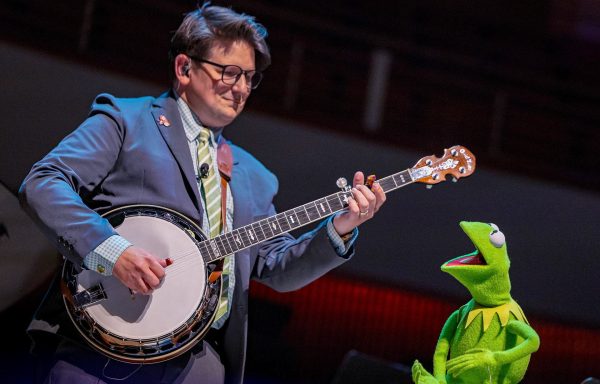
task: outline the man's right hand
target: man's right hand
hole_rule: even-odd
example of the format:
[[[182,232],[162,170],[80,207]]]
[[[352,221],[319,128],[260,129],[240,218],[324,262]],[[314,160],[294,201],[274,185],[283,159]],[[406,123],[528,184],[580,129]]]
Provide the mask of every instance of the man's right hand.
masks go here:
[[[168,264],[167,259],[159,259],[143,249],[135,246],[129,247],[121,254],[113,268],[112,274],[116,277],[126,286],[134,292],[145,294],[151,294],[159,285],[165,274],[165,269]]]

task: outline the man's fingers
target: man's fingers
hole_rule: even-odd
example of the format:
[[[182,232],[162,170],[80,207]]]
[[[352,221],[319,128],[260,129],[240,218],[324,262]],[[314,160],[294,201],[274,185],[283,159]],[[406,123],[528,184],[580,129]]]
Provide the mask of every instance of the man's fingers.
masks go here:
[[[163,259],[161,260],[151,260],[148,265],[150,273],[147,274],[151,274],[158,280],[159,280],[163,278],[165,274],[166,261]],[[150,281],[146,281],[150,283],[153,282],[153,281],[154,280]],[[161,282],[159,281],[155,284],[157,285]]]
[[[372,215],[375,209],[376,197],[370,189],[363,185],[359,185],[353,189],[353,193],[354,197],[358,204],[360,209],[359,214],[361,216]]]
[[[336,231],[340,234],[344,234],[348,233],[361,224],[371,219],[384,203],[386,199],[385,193],[379,183],[374,180],[369,187],[364,185],[365,179],[364,174],[359,171],[354,174],[353,184],[354,186],[351,190],[351,196],[348,197],[347,204],[347,210],[341,214],[334,217],[333,222]]]
[[[173,264],[173,259],[169,258],[164,258],[166,259],[157,259],[158,263],[162,266],[161,267],[165,268]]]
[[[360,209],[360,211],[363,211],[365,207],[368,207],[368,202],[364,196],[360,193],[359,189],[355,187],[355,188],[352,189],[352,192],[353,198],[356,203]]]
[[[160,283],[160,279],[157,275],[152,269],[148,268],[146,272],[144,273],[142,277],[144,281],[150,289],[153,289],[157,287]],[[163,274],[164,276],[164,271]]]
[[[136,289],[133,290],[137,292],[146,295],[151,293],[152,291],[151,287],[148,286],[142,277],[139,277],[136,282]]]
[[[348,208],[349,212],[356,214],[358,214],[360,210],[360,208],[358,204],[354,198],[350,198],[349,200],[348,198]]]
[[[367,201],[369,205],[374,205],[376,201],[376,196],[373,191],[369,188],[363,185],[359,185],[357,188],[362,194]]]
[[[165,275],[165,268],[172,263],[172,259],[157,259],[151,254],[143,249],[134,246],[127,248],[119,258],[113,269],[113,273],[122,283],[133,291],[144,294],[149,294],[160,285],[161,281]]]
[[[371,189],[374,194],[376,198],[376,202],[374,210],[376,213],[386,200],[386,195],[379,183],[375,182],[377,183],[374,183]]]
[[[354,174],[353,182],[353,186],[356,187],[357,185],[361,185],[364,184],[364,174],[361,172],[359,171]]]

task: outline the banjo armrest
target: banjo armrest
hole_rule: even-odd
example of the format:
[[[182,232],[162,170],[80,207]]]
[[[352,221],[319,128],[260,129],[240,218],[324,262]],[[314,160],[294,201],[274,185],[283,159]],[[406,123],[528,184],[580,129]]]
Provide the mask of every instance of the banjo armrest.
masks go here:
[[[107,299],[106,293],[101,283],[88,289],[80,291],[72,296],[73,300],[72,303],[77,311],[85,308],[91,305],[96,303]]]

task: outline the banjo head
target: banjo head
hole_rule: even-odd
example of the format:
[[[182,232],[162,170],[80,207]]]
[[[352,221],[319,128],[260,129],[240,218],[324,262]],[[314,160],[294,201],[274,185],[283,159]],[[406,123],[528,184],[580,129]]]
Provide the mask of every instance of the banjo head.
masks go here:
[[[111,211],[105,215],[119,234],[133,244],[145,249],[160,259],[169,258],[174,262],[165,269],[166,274],[158,288],[150,295],[134,294],[115,277],[101,275],[95,271],[85,270],[77,274],[72,264],[67,261],[63,269],[63,279],[67,284],[70,293],[76,297],[91,296],[91,302],[82,305],[67,294],[63,296],[70,316],[79,332],[97,350],[120,361],[149,363],[163,361],[181,354],[193,346],[209,329],[214,317],[221,287],[221,279],[209,279],[210,272],[220,267],[220,262],[206,263],[198,247],[198,243],[206,239],[200,228],[185,216],[165,208],[149,206],[130,206]]]

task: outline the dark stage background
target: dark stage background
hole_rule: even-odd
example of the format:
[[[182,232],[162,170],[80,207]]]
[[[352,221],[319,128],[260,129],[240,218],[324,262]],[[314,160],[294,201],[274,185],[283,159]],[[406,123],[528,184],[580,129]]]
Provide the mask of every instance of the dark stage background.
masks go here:
[[[273,63],[244,113],[224,134],[253,153],[280,177],[279,210],[285,210],[332,193],[339,175],[350,179],[357,168],[382,177],[412,166],[418,159],[459,143],[476,154],[479,166],[473,177],[428,189],[415,184],[390,194],[384,211],[363,227],[356,257],[340,269],[298,292],[280,295],[254,284],[248,382],[349,382],[347,372],[358,366],[371,382],[402,381],[414,357],[430,365],[437,335],[447,315],[469,298],[466,289],[438,269],[445,260],[471,251],[471,244],[457,225],[460,220],[496,222],[506,235],[512,262],[513,293],[542,339],[541,350],[534,355],[525,383],[578,383],[588,376],[600,376],[600,307],[599,196],[600,92],[600,6],[594,0],[503,1],[310,2],[265,0],[249,2],[213,2],[255,15],[269,28]],[[193,1],[70,1],[52,2],[12,0],[0,4],[0,72],[2,125],[0,129],[0,213],[1,289],[0,318],[12,341],[3,350],[2,375],[10,382],[26,382],[32,377],[23,330],[57,261],[49,247],[19,210],[13,194],[30,167],[84,118],[95,95],[104,91],[120,96],[158,95],[168,86],[166,54],[169,36]]]

